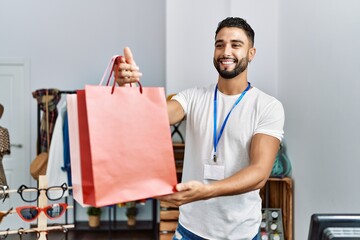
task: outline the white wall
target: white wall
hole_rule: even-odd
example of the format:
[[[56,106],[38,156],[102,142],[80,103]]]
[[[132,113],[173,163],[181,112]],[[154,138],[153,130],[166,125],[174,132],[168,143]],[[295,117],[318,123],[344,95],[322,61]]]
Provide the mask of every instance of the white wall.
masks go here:
[[[217,73],[213,66],[212,60],[213,56],[214,34],[218,21],[229,14],[223,1],[212,0],[206,1],[194,1],[190,0],[174,1],[166,1],[166,85],[168,93],[176,93],[184,89],[189,87],[207,85],[217,80]]]
[[[360,140],[358,136],[360,132],[360,80],[359,56],[360,28],[360,2],[355,0],[342,1],[337,0],[281,1],[279,11],[279,81],[278,88],[280,100],[284,103],[286,114],[286,124],[285,128],[288,150],[293,166],[293,176],[295,180],[295,233],[298,240],[307,239],[310,217],[312,213],[360,213],[360,193],[357,189],[360,182],[359,174],[360,164]]]

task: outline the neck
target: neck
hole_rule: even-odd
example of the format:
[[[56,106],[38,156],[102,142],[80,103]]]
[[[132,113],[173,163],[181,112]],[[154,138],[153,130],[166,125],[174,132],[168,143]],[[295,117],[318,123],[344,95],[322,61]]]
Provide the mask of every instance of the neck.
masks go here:
[[[220,77],[219,76],[218,83],[218,88],[221,93],[228,95],[236,95],[241,93],[247,88],[248,84],[248,82],[246,76],[244,77],[238,76],[240,77],[238,77],[231,79],[224,79]]]

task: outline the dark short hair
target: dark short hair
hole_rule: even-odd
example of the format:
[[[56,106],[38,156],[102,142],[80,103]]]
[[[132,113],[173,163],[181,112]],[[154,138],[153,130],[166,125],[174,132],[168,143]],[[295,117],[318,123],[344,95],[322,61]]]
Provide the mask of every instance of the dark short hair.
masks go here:
[[[227,17],[219,23],[217,28],[216,31],[215,37],[216,37],[218,33],[222,28],[227,27],[235,27],[244,30],[248,38],[252,45],[253,46],[254,44],[255,32],[247,22],[246,20],[238,17]]]

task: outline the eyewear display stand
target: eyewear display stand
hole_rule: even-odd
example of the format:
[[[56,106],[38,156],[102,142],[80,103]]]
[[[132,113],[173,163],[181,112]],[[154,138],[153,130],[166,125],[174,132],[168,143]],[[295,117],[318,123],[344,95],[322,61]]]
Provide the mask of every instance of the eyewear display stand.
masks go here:
[[[10,230],[0,231],[0,236],[6,236],[1,238],[2,239],[6,239],[7,235],[12,234],[19,234],[20,236],[26,233],[29,233],[34,232],[38,233],[38,238],[36,239],[43,240],[47,240],[47,234],[49,231],[56,230],[62,230],[64,231],[70,228],[74,228],[74,224],[70,224],[55,226],[48,226],[47,223],[47,218],[43,211],[41,212],[38,217],[38,223],[36,228],[25,229],[21,228],[16,230]],[[40,191],[40,194],[38,200],[38,207],[40,208],[44,208],[47,204],[47,197],[44,191]],[[47,189],[47,180],[46,176],[43,175],[39,177],[39,189]],[[8,194],[13,193],[17,193],[17,190],[7,190],[4,192]],[[13,210],[9,213],[16,213],[16,210]],[[32,189],[28,190],[23,190],[26,191],[36,191]],[[68,207],[68,209],[70,208],[72,207]]]
[[[41,240],[47,240],[47,233],[49,230],[48,226],[47,225],[47,218],[45,214],[44,213],[39,215],[38,222],[37,230],[40,235],[38,239]],[[38,199],[38,207],[43,208],[43,207],[47,206],[47,198],[44,192],[42,191],[40,191],[40,195]],[[39,189],[47,189],[47,180],[46,176],[43,175],[39,177]],[[72,224],[69,225],[61,226],[55,229],[62,229],[66,228],[66,229],[70,228],[74,228],[74,225]]]
[[[44,215],[46,214],[40,214],[38,220],[38,229],[40,233],[40,237],[37,239],[42,240],[47,240],[46,235],[47,221],[47,217]],[[41,192],[39,197],[38,200],[38,207],[42,208],[46,206],[47,204],[47,198],[43,192]],[[46,189],[47,187],[47,181],[46,176],[40,176],[39,179],[39,188],[42,189]]]

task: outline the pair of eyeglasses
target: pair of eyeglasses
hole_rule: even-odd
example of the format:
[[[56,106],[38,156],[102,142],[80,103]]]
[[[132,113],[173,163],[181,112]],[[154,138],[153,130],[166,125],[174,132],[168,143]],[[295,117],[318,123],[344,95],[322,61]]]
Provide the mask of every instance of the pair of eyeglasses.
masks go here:
[[[10,197],[9,196],[9,194],[5,191],[9,189],[10,188],[6,185],[1,185],[0,188],[0,199],[3,199],[2,203],[3,202],[7,199],[6,198]]]
[[[54,201],[58,200],[62,198],[66,190],[68,190],[68,187],[66,183],[64,183],[60,186],[54,186],[47,188],[40,189],[33,187],[28,187],[24,185],[20,186],[17,191],[20,195],[23,201],[28,202],[32,202],[36,201],[39,197],[41,191],[45,191],[46,195],[48,199]],[[36,192],[36,194],[32,193]]]
[[[55,204],[49,205],[43,208],[42,208],[35,206],[25,206],[17,207],[16,210],[17,213],[24,221],[29,222],[36,220],[42,211],[49,219],[51,219],[52,220],[58,218],[63,215],[66,210],[68,206],[66,203],[57,203]]]

